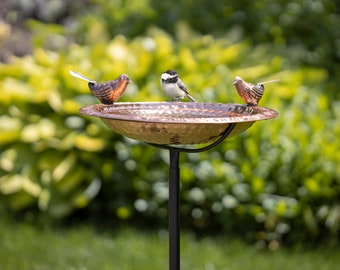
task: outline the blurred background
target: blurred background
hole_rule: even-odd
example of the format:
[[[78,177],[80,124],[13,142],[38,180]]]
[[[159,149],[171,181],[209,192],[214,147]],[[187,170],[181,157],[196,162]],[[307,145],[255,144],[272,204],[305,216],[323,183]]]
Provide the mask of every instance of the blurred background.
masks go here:
[[[282,244],[289,246],[301,243],[314,244],[324,242],[339,246],[340,218],[340,66],[340,4],[333,0],[270,0],[256,1],[162,0],[97,0],[77,1],[55,0],[1,0],[0,8],[0,215],[23,221],[39,219],[47,222],[66,224],[81,222],[107,223],[113,226],[127,225],[138,228],[167,229],[168,171],[168,152],[123,137],[110,131],[97,119],[79,115],[78,108],[99,102],[89,93],[87,83],[69,76],[69,70],[75,70],[97,81],[113,79],[125,72],[133,81],[120,101],[163,101],[167,99],[161,91],[159,82],[161,73],[168,69],[176,69],[196,100],[207,102],[242,103],[232,84],[236,75],[251,83],[280,78],[280,83],[268,84],[260,105],[277,110],[280,114],[278,118],[257,123],[246,132],[221,144],[212,150],[199,154],[185,154],[181,156],[181,227],[200,235],[232,235],[262,248],[275,249]]]

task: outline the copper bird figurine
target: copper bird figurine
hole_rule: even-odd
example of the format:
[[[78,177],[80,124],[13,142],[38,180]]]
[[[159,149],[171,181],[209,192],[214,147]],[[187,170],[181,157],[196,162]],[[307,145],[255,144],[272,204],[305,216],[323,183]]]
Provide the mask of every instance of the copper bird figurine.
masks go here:
[[[257,106],[264,93],[264,84],[279,81],[278,79],[264,82],[257,83],[256,85],[246,82],[240,77],[236,76],[233,84],[241,98],[246,102],[248,106]]]
[[[122,95],[125,91],[129,83],[133,83],[132,82],[126,74],[124,74],[120,75],[117,79],[101,83],[95,82],[97,81],[92,80],[85,76],[79,73],[74,71],[70,71],[70,75],[71,75],[80,79],[87,81],[88,83],[89,88],[94,96],[95,96],[104,104],[112,104],[118,100]]]

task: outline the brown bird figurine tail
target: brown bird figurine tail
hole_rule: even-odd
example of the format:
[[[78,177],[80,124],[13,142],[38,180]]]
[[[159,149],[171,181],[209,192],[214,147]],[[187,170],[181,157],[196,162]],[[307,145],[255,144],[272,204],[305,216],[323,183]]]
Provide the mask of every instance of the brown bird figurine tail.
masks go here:
[[[71,75],[77,78],[87,81],[88,83],[89,88],[94,96],[95,96],[104,104],[112,104],[118,100],[122,95],[125,91],[129,83],[133,83],[132,82],[126,74],[124,74],[120,75],[117,79],[101,83],[95,82],[97,81],[92,80],[85,76],[79,73],[74,71],[70,71],[70,75]]]
[[[257,83],[256,85],[246,82],[240,77],[236,76],[233,84],[235,87],[242,100],[246,102],[248,106],[257,106],[264,93],[264,84],[278,81],[280,80],[272,80],[264,82]]]

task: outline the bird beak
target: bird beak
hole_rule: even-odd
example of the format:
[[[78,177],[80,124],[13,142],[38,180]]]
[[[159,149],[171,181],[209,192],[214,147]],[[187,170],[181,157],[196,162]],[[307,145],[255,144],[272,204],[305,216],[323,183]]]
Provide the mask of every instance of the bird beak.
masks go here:
[[[124,79],[123,80],[128,82],[126,83],[133,83],[132,80],[127,76],[129,75],[123,74],[120,76],[120,79]]]

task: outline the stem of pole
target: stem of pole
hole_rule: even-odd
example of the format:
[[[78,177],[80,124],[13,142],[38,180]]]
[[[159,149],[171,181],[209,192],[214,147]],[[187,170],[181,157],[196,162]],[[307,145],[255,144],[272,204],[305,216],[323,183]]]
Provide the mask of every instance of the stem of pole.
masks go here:
[[[177,149],[169,149],[170,157],[169,180],[169,270],[180,270],[180,216],[179,212],[180,200],[180,178],[179,161],[180,151]]]

